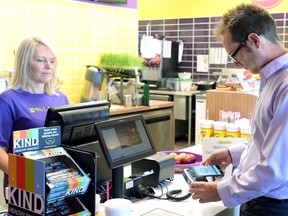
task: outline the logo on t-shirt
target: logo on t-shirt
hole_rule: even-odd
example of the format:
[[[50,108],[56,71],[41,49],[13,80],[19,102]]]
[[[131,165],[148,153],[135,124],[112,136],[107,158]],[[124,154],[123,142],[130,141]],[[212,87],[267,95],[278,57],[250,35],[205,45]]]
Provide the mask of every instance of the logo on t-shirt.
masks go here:
[[[47,112],[47,111],[49,107],[45,106],[41,107],[43,108],[39,107],[31,107],[30,110],[31,113],[40,112]]]

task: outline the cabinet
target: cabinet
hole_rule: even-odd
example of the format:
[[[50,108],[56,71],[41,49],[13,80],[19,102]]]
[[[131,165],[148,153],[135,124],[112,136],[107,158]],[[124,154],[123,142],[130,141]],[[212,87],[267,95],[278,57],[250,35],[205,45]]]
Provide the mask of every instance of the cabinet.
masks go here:
[[[249,118],[249,114],[252,113],[256,103],[258,95],[258,92],[250,92],[232,91],[228,91],[208,90],[210,91],[206,91],[206,107],[209,111],[209,118],[212,120],[218,120],[219,118],[219,111],[221,110],[237,112],[240,112],[241,116],[241,118]]]

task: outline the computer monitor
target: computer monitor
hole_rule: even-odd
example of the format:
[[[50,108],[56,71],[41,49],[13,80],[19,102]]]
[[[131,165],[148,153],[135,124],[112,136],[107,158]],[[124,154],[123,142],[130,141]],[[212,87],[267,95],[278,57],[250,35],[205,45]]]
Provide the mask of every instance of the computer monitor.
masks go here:
[[[109,111],[110,107],[110,102],[104,100],[102,101],[97,101],[66,105],[60,106],[50,107],[48,110],[44,126],[46,127],[57,126],[61,126],[61,140],[62,144],[70,146],[75,146],[91,142],[98,141],[95,132],[94,125],[96,122],[105,120],[109,119],[110,113]]]
[[[112,196],[115,198],[119,197],[123,197],[123,177],[124,179],[123,170],[123,166],[128,163],[131,163],[135,161],[154,154],[156,153],[155,147],[147,129],[145,121],[142,115],[136,115],[132,116],[123,118],[115,119],[99,122],[95,124],[95,130],[108,165],[112,170]]]

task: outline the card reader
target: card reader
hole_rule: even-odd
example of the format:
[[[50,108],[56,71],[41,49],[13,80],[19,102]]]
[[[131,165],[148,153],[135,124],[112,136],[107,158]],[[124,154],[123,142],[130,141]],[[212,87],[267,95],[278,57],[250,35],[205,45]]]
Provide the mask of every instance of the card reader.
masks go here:
[[[160,182],[167,179],[172,180],[174,179],[174,176],[176,161],[173,156],[164,154],[162,153],[158,153],[153,155],[132,163],[132,176],[141,173],[143,173],[142,178],[143,182],[148,185],[150,186],[157,187],[159,182]]]

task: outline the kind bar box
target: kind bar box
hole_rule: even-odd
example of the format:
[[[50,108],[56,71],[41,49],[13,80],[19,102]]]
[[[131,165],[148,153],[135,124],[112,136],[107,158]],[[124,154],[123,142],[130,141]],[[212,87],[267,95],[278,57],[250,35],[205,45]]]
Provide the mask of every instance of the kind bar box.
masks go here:
[[[28,158],[45,162],[46,183],[47,187],[46,194],[46,198],[48,202],[68,196],[83,194],[87,189],[91,180],[88,176],[77,164],[62,146],[57,148],[45,149],[36,151],[24,152],[23,155]]]
[[[46,180],[45,166],[46,166],[44,161],[30,159],[19,155],[9,154],[9,182],[8,211],[9,215],[28,215],[32,216],[47,215],[47,213],[52,212],[56,207],[57,203],[61,202],[61,206],[63,206],[63,202],[65,202],[66,208],[62,210],[65,211],[65,215],[88,215],[81,202],[75,197],[70,197],[66,199],[57,199],[49,201],[47,199],[47,193],[45,184]]]
[[[84,194],[87,190],[91,180],[90,178],[81,168],[61,145],[61,131],[60,127],[50,127],[48,128],[38,128],[13,132],[13,150],[14,154],[9,154],[9,175],[8,179],[9,189],[9,215],[46,215],[46,211],[45,206],[69,198],[73,198],[77,199],[77,195]],[[70,215],[70,212],[77,213],[82,212],[80,201],[77,201],[78,207],[75,205],[65,209],[65,215]],[[66,202],[67,205],[72,202]]]

